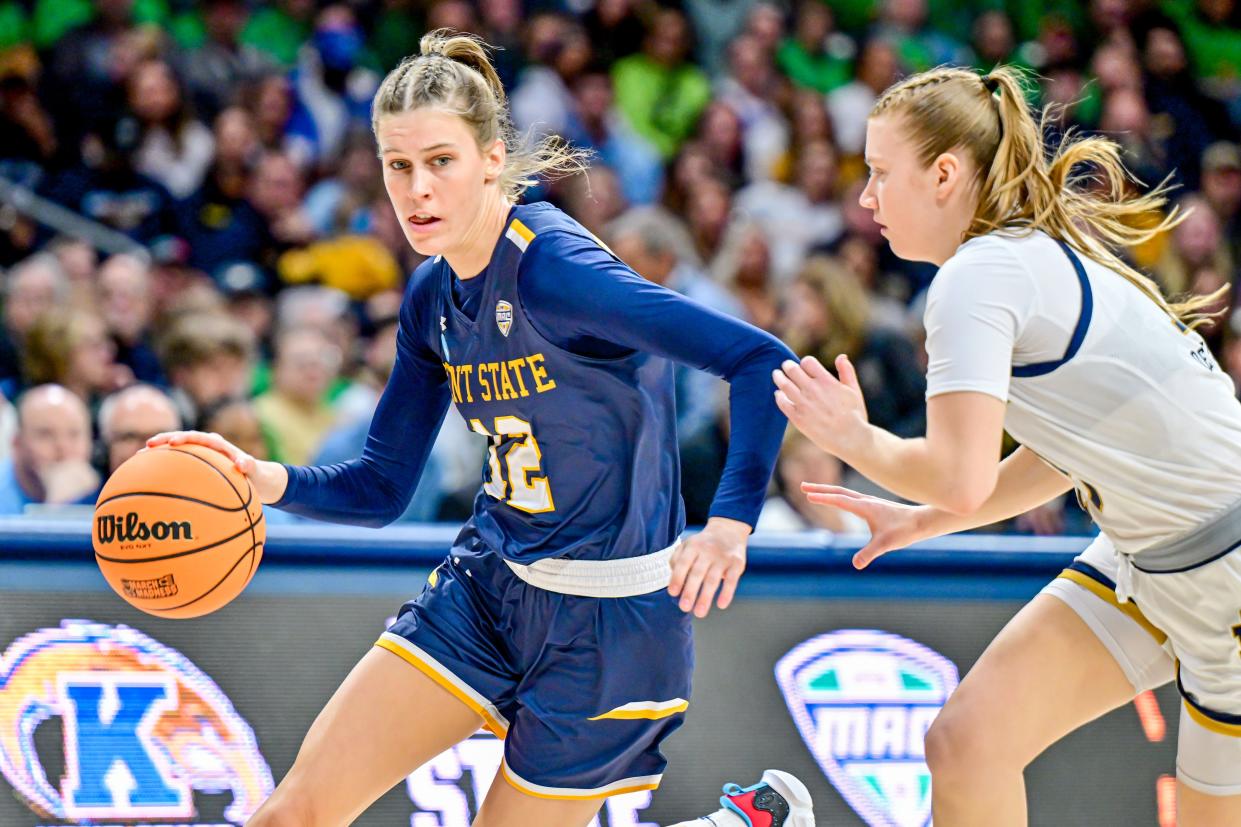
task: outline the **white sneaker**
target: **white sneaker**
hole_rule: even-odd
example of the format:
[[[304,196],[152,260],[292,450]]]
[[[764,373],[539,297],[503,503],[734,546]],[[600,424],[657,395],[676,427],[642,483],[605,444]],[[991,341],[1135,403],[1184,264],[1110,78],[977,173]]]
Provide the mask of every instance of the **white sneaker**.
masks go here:
[[[815,827],[810,796],[804,784],[794,776],[784,771],[767,769],[758,784],[745,788],[733,783],[725,784],[720,802],[723,809],[695,820],[679,823],[668,827],[733,827],[739,823],[747,827]]]

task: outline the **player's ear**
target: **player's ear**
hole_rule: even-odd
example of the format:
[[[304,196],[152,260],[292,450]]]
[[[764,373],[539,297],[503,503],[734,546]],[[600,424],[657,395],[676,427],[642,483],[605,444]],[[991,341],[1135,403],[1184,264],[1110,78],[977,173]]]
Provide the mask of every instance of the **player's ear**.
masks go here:
[[[503,140],[498,138],[483,152],[485,176],[488,183],[496,180],[503,174],[507,157],[507,151]]]
[[[936,157],[932,164],[933,180],[938,200],[945,200],[959,184],[963,171],[963,167],[960,159],[954,152],[945,152]]]

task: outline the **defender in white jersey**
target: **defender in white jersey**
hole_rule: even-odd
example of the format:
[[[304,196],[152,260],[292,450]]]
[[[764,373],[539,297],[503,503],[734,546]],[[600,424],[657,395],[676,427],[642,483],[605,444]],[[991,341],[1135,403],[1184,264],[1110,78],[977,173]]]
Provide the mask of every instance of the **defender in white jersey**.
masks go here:
[[[869,521],[874,537],[855,557],[856,567],[917,540],[984,525],[1019,514],[1073,489],[1103,532],[1095,543],[1009,623],[962,682],[926,736],[937,825],[1013,825],[1027,822],[1022,770],[1051,743],[1144,690],[1175,679],[1184,702],[1178,740],[1178,825],[1241,825],[1241,409],[1232,383],[1192,327],[1217,296],[1170,304],[1154,284],[1112,253],[1178,223],[1173,214],[1152,230],[1133,220],[1163,206],[1164,190],[1126,199],[1125,176],[1115,145],[1097,137],[1064,144],[1049,161],[1017,73],[1004,67],[985,75],[944,68],[910,78],[884,92],[869,120],[866,146],[871,175],[860,202],[872,210],[897,256],[940,264],[927,302],[928,424],[925,438],[905,440],[869,425],[853,367],[843,355],[836,360],[838,379],[811,357],[776,373],[778,403],[793,423],[819,445],[887,489],[925,506],[906,506],[832,486],[804,485],[810,500],[854,512]],[[1070,174],[1088,164],[1107,187],[1086,190]],[[1022,447],[1000,463],[1000,442],[1006,429]]]

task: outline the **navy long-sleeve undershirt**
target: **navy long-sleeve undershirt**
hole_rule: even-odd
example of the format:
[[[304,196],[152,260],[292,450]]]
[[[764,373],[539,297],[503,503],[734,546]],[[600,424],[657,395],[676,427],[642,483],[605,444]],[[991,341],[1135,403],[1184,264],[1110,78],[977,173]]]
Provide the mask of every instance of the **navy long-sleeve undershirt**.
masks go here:
[[[710,513],[755,525],[787,421],[774,404],[771,371],[794,354],[773,336],[741,321],[696,304],[677,293],[644,280],[591,239],[559,233],[552,253],[544,233],[533,239],[522,258],[519,273],[519,299],[540,335],[573,354],[594,358],[613,358],[639,351],[674,360],[719,376],[730,383],[730,442],[724,470]],[[440,358],[417,334],[425,328],[418,314],[433,311],[421,306],[416,273],[402,309],[395,368],[377,409],[361,459],[317,468],[289,466],[289,484],[277,507],[315,519],[371,526],[386,525],[402,513],[421,473],[451,398]],[[475,312],[482,279],[454,280],[454,299],[462,310]]]

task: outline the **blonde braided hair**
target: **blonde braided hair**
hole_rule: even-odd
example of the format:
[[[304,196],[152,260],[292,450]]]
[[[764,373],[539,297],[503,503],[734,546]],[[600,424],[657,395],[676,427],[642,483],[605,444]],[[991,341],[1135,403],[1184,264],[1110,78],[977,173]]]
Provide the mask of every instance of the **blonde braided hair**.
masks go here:
[[[501,139],[508,153],[499,184],[509,201],[514,202],[541,177],[554,178],[587,171],[590,153],[573,147],[557,136],[546,137],[531,148],[526,148],[512,123],[502,83],[488,56],[488,45],[476,36],[439,28],[424,35],[420,41],[420,53],[406,58],[385,77],[378,90],[372,107],[372,128],[376,132],[383,117],[429,106],[460,116],[471,128],[481,149]]]
[[[1152,226],[1142,219],[1166,206],[1170,189],[1167,178],[1145,195],[1131,195],[1128,185],[1136,180],[1123,164],[1120,147],[1108,138],[1065,135],[1050,157],[1044,139],[1052,109],[1044,110],[1037,121],[1027,100],[1025,76],[1013,67],[1001,66],[984,75],[967,69],[939,68],[912,76],[888,88],[873,107],[870,117],[893,117],[912,136],[919,161],[927,167],[942,153],[962,149],[976,165],[978,198],[975,214],[962,240],[998,231],[1026,235],[1039,229],[1126,278],[1174,318],[1192,327],[1211,318],[1210,308],[1227,288],[1207,296],[1186,296],[1170,302],[1151,278],[1131,267],[1115,251],[1142,244],[1179,224],[1185,218],[1175,207]],[[1086,187],[1091,184],[1103,184],[1102,191]]]

